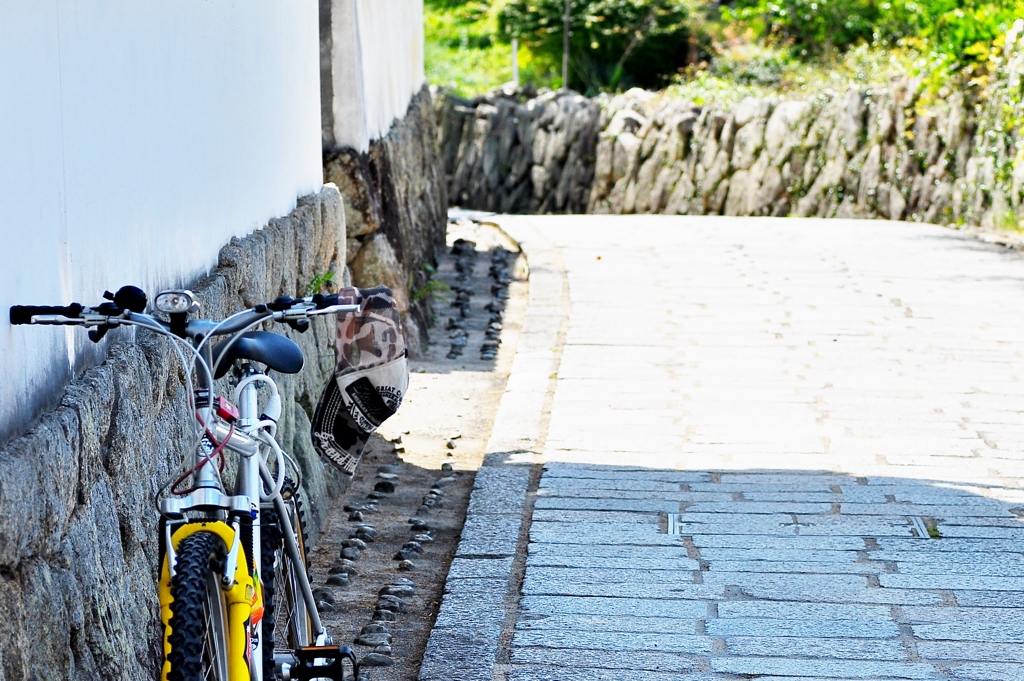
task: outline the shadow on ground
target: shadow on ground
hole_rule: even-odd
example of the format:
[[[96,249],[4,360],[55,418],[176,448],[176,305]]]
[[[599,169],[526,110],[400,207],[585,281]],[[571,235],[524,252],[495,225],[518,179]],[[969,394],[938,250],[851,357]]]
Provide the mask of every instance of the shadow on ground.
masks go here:
[[[526,571],[513,641],[500,652],[498,661],[509,664],[508,681],[607,679],[627,672],[652,680],[785,679],[1020,679],[1024,653],[1024,492],[1017,489],[890,477],[855,477],[823,471],[766,470],[682,471],[548,462],[535,495]]]

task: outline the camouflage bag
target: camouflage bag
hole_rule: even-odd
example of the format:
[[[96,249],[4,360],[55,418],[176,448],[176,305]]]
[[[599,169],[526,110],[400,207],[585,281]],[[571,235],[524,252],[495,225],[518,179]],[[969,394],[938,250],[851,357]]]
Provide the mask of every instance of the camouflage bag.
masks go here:
[[[409,377],[406,346],[397,305],[391,290],[383,286],[368,289],[344,288],[338,294],[338,304],[359,304],[359,312],[338,315],[335,346],[336,364],[334,372],[317,405],[312,422],[312,438],[317,454],[347,475],[353,475],[370,434],[397,411],[408,388]]]

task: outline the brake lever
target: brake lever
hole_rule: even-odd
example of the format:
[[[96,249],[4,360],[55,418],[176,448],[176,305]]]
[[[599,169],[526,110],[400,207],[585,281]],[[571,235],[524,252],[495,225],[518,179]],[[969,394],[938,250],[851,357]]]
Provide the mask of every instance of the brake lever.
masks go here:
[[[107,325],[97,326],[88,331],[88,339],[94,343],[99,343],[110,329],[114,327]]]
[[[120,314],[116,315],[91,313],[84,315],[83,322],[84,326],[91,327],[88,332],[88,338],[94,343],[99,343],[111,329],[120,325]],[[104,306],[112,304],[105,303],[100,306],[92,309],[98,311],[102,310]]]
[[[300,333],[305,333],[310,327],[309,319],[295,319],[287,318],[283,321],[292,329]]]

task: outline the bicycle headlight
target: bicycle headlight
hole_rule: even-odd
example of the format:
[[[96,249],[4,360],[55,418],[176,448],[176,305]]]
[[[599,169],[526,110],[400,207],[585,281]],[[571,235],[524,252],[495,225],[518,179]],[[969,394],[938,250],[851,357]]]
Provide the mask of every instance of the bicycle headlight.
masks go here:
[[[162,312],[170,314],[179,314],[189,312],[196,303],[193,292],[186,290],[178,290],[176,291],[165,291],[157,294],[154,300],[154,305],[156,309]]]

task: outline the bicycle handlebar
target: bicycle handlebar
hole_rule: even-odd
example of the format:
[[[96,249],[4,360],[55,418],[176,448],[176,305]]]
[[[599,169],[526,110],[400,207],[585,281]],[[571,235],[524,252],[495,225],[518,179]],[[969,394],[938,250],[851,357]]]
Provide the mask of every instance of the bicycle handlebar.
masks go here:
[[[204,336],[208,334],[218,336],[229,335],[242,330],[263,319],[272,319],[303,330],[297,323],[315,316],[359,311],[359,304],[339,304],[337,294],[317,294],[308,298],[280,297],[271,303],[258,305],[219,324],[206,320],[190,320],[189,327],[200,327]],[[17,305],[10,308],[10,324],[15,325],[79,325],[91,327],[113,327],[127,322],[164,330],[170,328],[166,322],[145,313],[123,310],[108,302],[94,308],[88,308],[78,303],[67,306],[49,306]],[[102,338],[101,332],[94,340]]]

